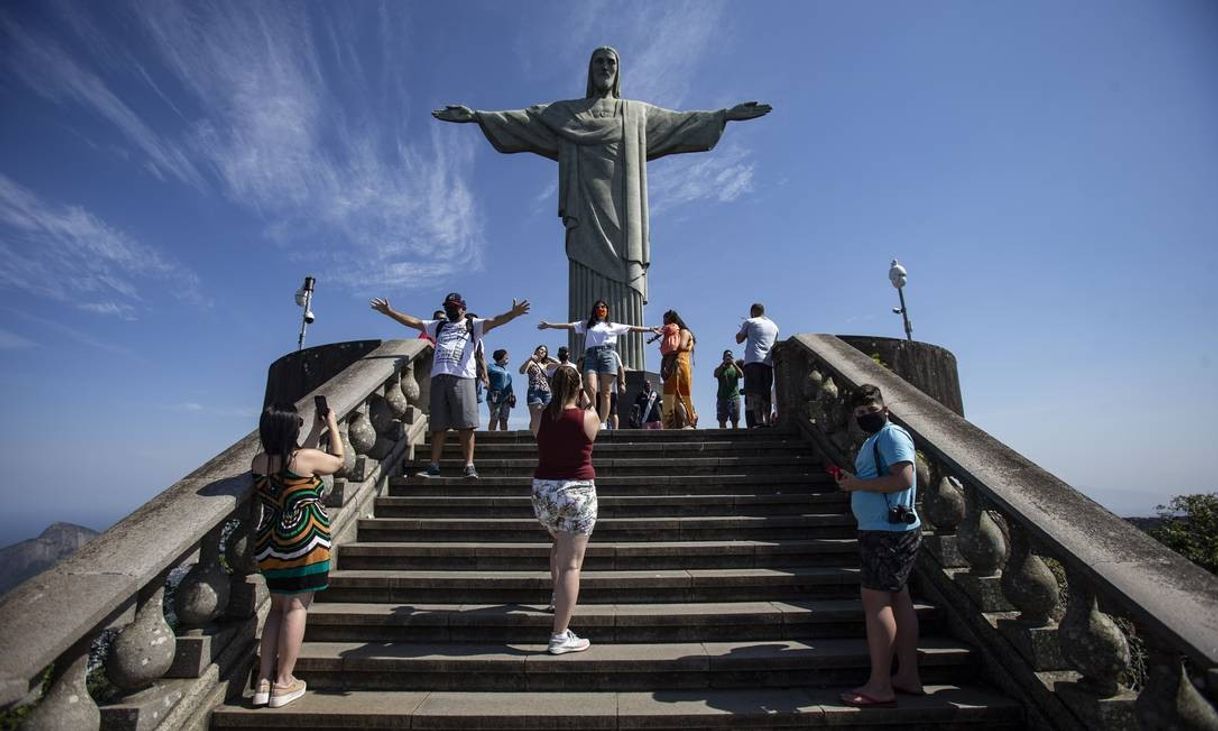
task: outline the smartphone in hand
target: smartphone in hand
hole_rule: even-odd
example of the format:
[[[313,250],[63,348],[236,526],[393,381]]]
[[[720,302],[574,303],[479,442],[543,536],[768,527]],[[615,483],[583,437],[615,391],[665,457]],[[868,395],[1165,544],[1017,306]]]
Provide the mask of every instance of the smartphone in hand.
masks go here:
[[[314,397],[315,403],[315,408],[318,418],[323,419],[328,417],[330,411],[325,395],[318,395]]]

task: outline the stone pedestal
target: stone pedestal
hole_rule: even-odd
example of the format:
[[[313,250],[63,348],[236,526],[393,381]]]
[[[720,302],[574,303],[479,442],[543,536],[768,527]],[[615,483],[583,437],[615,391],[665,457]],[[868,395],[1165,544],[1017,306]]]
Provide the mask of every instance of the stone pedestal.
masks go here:
[[[185,695],[185,689],[182,681],[165,681],[144,690],[126,697],[116,703],[101,707],[102,727],[108,731],[117,730],[143,731],[157,728]]]
[[[923,537],[923,548],[944,568],[963,568],[968,566],[967,562],[960,553],[958,545],[958,537],[954,534],[928,534]]]
[[[628,430],[632,406],[642,389],[642,383],[644,379],[650,381],[654,390],[659,394],[662,392],[662,383],[659,374],[646,371],[627,369],[626,374],[626,388],[625,393],[618,393],[618,411],[620,428]],[[657,400],[662,397],[658,395]]]
[[[984,577],[978,577],[966,572],[959,572],[954,575],[953,580],[972,600],[979,610],[985,613],[1013,611],[1014,607],[1004,598],[1000,582],[1000,576]]]
[[[1142,728],[1136,719],[1135,706],[1136,695],[1128,690],[1109,698],[1099,698],[1077,682],[1060,682],[1055,684],[1054,691],[1080,720],[1086,728],[1104,729],[1106,731],[1132,731]]]
[[[1038,627],[1031,627],[1019,620],[1013,619],[998,620],[996,626],[999,631],[1016,649],[1036,672],[1063,670],[1068,668],[1058,642],[1058,630],[1055,624]]]
[[[268,596],[264,580],[258,574],[251,574],[246,576],[234,576],[231,581],[230,588],[230,597],[225,614],[226,618],[238,620],[253,617],[257,609]]]
[[[257,616],[252,616],[247,619],[212,624],[200,629],[190,629],[176,638],[176,653],[173,664],[164,677],[171,678],[199,678],[235,639],[255,637],[258,621]]]

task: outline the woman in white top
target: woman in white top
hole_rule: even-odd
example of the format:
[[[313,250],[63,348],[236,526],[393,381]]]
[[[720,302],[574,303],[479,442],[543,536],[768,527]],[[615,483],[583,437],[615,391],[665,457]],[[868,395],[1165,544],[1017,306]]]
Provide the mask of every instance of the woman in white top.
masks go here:
[[[596,394],[597,411],[602,427],[609,418],[611,384],[617,375],[617,361],[614,354],[618,336],[633,332],[647,332],[658,333],[658,329],[610,322],[607,302],[598,299],[594,304],[588,320],[568,323],[552,323],[543,321],[538,325],[538,329],[564,329],[584,336],[586,349],[583,369],[584,387],[588,394]]]

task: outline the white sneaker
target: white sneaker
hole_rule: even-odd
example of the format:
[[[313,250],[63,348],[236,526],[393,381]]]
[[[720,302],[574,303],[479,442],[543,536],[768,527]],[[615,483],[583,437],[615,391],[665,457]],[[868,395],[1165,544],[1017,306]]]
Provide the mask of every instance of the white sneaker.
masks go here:
[[[573,652],[581,652],[589,649],[591,644],[589,640],[577,637],[569,628],[564,635],[555,635],[551,637],[548,648],[548,652],[553,655],[558,655]]]
[[[305,694],[307,687],[306,682],[296,677],[292,684],[288,686],[273,685],[268,704],[270,708],[278,708],[286,705],[300,698]]]
[[[252,699],[253,706],[264,706],[269,703],[271,688],[271,681],[263,679],[256,686]]]

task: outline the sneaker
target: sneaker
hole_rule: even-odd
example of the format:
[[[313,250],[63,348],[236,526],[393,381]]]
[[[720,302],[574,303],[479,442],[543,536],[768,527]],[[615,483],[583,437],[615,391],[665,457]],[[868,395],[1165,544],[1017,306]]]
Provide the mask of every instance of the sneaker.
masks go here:
[[[269,702],[271,687],[271,681],[266,679],[262,679],[256,685],[252,700],[253,706],[266,706]]]
[[[288,686],[283,686],[276,684],[272,687],[269,700],[269,707],[274,708],[278,708],[286,705],[300,698],[305,694],[307,686],[305,681],[295,677],[292,684]]]
[[[439,465],[435,463],[431,463],[426,470],[417,473],[417,477],[431,478],[440,476],[440,469]]]
[[[577,637],[573,632],[568,629],[564,635],[556,635],[552,636],[548,646],[548,652],[553,655],[558,655],[573,652],[581,652],[589,649],[591,644],[589,640]]]
[[[468,479],[479,479],[479,476],[474,465],[473,464],[469,464],[464,467],[463,476]]]

